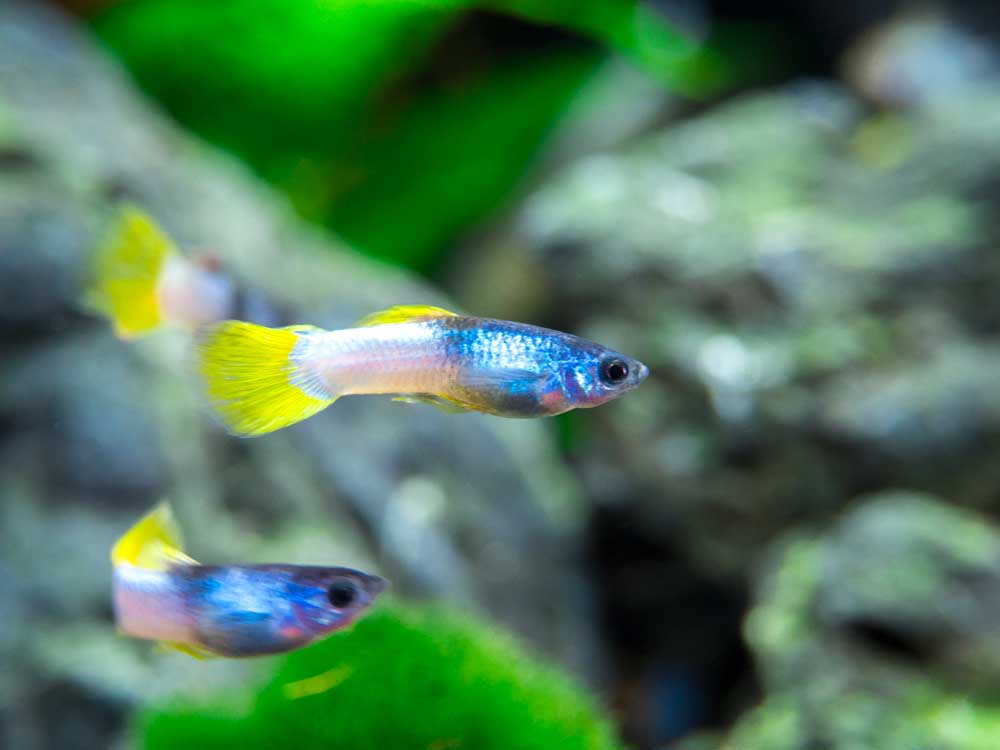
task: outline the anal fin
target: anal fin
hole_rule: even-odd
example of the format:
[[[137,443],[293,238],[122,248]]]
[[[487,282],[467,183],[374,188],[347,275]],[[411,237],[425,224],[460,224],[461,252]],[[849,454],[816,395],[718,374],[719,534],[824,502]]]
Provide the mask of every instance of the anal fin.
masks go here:
[[[472,408],[456,400],[444,396],[425,394],[404,394],[393,398],[394,401],[409,403],[421,403],[431,405],[445,413],[451,414],[464,413],[472,410]]]
[[[203,660],[217,658],[215,654],[207,649],[195,645],[178,642],[173,642],[163,641],[158,643],[155,649],[158,652],[165,653],[170,651],[174,651],[186,654],[198,660]]]

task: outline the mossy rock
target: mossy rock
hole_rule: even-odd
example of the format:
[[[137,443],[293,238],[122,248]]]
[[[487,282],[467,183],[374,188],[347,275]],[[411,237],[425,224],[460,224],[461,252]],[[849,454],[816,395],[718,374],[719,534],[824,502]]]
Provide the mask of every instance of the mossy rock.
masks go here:
[[[829,531],[817,536],[797,535],[781,549],[775,562],[762,576],[745,629],[767,695],[761,704],[743,716],[715,750],[801,750],[820,747],[834,750],[988,750],[997,747],[1000,707],[995,689],[1000,671],[1000,654],[995,633],[996,604],[1000,599],[1000,534],[986,519],[926,495],[899,490],[862,498]]]
[[[149,750],[213,748],[323,749],[412,748],[443,750],[448,748],[600,750],[617,746],[611,725],[591,698],[564,673],[535,659],[508,637],[466,616],[435,607],[420,609],[389,602],[350,630],[281,659],[273,676],[252,701],[249,713],[233,714],[231,696],[219,696],[210,704],[177,703],[147,710],[137,723],[137,746]]]
[[[841,750],[994,750],[1000,726],[1000,711],[996,705],[981,702],[943,690],[927,681],[918,680],[897,695],[884,697],[874,693],[846,692],[834,695],[822,706],[811,712],[803,711],[800,700],[790,692],[777,694],[745,716],[730,735],[720,744],[708,745],[716,750],[800,750],[818,747]],[[680,750],[695,750],[696,744],[681,744]]]

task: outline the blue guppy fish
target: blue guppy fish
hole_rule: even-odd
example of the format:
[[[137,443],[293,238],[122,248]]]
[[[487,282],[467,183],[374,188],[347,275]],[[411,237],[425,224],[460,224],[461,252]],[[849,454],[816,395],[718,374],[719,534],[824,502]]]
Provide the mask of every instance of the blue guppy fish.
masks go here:
[[[398,400],[429,403],[449,412],[474,411],[505,417],[542,417],[603,404],[637,387],[648,376],[648,368],[640,362],[591,341],[554,330],[502,320],[461,316],[438,307],[404,304],[365,317],[353,328],[328,331],[306,325],[275,329],[238,321],[225,321],[205,329],[200,342],[200,368],[212,406],[230,433],[250,437],[278,430],[314,415],[342,396],[356,394],[393,394]]]
[[[158,642],[201,659],[210,656],[246,657],[287,652],[306,645],[333,632],[345,628],[367,610],[387,584],[383,578],[348,568],[274,564],[252,565],[200,565],[181,551],[180,533],[168,503],[160,503],[117,542],[112,551],[114,611],[120,633]]]

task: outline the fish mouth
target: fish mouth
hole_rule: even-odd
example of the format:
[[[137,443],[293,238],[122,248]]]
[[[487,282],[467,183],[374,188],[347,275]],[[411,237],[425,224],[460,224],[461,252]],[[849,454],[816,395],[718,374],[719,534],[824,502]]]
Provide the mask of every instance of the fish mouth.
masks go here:
[[[365,580],[365,589],[367,594],[373,599],[376,597],[389,587],[389,581],[381,577],[373,575],[368,575]]]
[[[648,376],[650,372],[648,366],[641,362],[637,362],[637,367],[635,379],[635,385],[637,386],[643,382]]]

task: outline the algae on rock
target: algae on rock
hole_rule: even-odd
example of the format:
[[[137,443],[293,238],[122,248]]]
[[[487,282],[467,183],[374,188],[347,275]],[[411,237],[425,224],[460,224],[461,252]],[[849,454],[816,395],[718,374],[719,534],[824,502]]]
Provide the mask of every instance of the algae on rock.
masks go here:
[[[722,750],[791,750],[820,746],[836,750],[987,750],[995,745],[1000,716],[994,688],[1000,676],[1000,645],[994,627],[1000,612],[1000,532],[985,519],[923,495],[898,491],[860,499],[829,532],[821,535],[795,534],[784,543],[758,584],[757,603],[746,621],[746,633],[764,682],[765,700],[743,717],[718,747]]]
[[[1000,364],[1000,341],[995,322],[1000,314],[1000,263],[992,249],[996,228],[990,202],[1000,164],[1000,96],[983,88],[925,110],[870,117],[850,92],[831,83],[807,82],[770,92],[747,94],[615,151],[584,158],[537,190],[481,259],[465,257],[456,273],[460,300],[487,297],[506,309],[521,303],[524,315],[611,342],[621,350],[642,352],[653,373],[648,383],[619,407],[579,417],[589,425],[576,458],[591,497],[613,503],[621,490],[635,498],[628,511],[652,527],[684,529],[675,542],[707,570],[738,577],[749,559],[790,525],[827,518],[853,496],[874,487],[905,486],[945,495],[971,507],[988,507],[1000,438],[1000,402],[992,375]],[[497,274],[496,256],[531,269],[533,294],[525,297],[519,276]],[[880,158],[893,148],[891,164]]]

